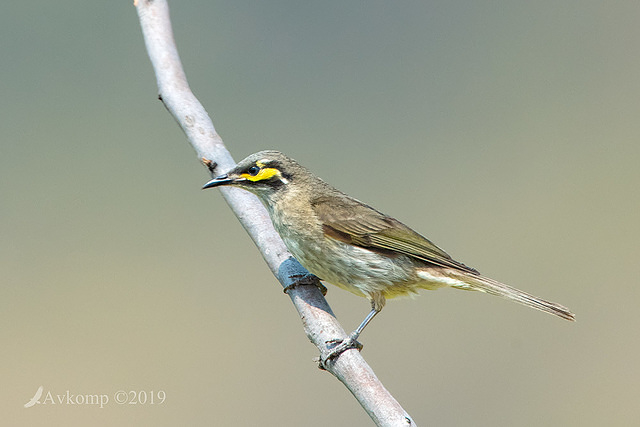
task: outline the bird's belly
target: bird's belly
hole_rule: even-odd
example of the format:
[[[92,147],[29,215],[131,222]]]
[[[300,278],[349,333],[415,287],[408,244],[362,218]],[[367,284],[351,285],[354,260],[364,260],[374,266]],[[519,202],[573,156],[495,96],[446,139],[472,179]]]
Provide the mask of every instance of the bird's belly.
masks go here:
[[[325,236],[302,243],[299,238],[290,238],[283,236],[285,244],[289,250],[302,265],[313,274],[326,281],[360,296],[368,297],[375,292],[380,292],[388,298],[409,293],[416,291],[416,284],[421,280],[417,277],[414,262],[403,254],[392,258],[363,248],[347,244]]]

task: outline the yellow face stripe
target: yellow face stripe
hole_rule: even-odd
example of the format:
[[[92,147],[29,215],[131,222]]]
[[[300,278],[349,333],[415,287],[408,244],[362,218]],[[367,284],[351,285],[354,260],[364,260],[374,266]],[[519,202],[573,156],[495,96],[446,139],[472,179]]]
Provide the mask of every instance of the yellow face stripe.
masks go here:
[[[273,176],[280,175],[280,170],[273,168],[262,168],[257,175],[253,176],[247,173],[241,174],[241,177],[254,182],[258,181],[267,180],[273,177]]]

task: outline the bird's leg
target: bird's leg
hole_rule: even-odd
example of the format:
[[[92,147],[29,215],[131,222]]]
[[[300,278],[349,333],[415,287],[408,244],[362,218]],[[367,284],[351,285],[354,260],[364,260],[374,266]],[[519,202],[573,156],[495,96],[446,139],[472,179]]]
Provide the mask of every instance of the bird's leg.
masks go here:
[[[382,309],[384,306],[386,301],[384,296],[380,292],[376,292],[370,295],[371,306],[371,310],[362,322],[354,331],[350,333],[348,338],[339,342],[330,352],[328,355],[320,360],[320,368],[323,369],[327,362],[329,362],[337,358],[345,351],[352,348],[356,348],[359,352],[363,347],[361,343],[357,341],[358,338],[364,329],[371,321]]]
[[[372,309],[361,323],[349,336],[349,340],[357,340],[357,339],[364,329],[370,322],[381,310],[373,306],[373,301],[372,303]]]
[[[371,310],[365,318],[357,328],[350,335],[350,339],[357,340],[357,339],[364,329],[371,321],[383,308],[385,306],[386,300],[384,296],[381,292],[375,292],[370,295]]]

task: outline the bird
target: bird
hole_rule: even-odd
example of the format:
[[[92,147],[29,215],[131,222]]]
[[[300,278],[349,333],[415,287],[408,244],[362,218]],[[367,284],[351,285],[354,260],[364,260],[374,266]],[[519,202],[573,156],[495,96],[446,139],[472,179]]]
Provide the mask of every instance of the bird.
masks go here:
[[[442,249],[398,220],[338,190],[280,151],[266,150],[249,155],[226,173],[213,178],[204,185],[203,189],[225,186],[237,187],[255,194],[266,208],[276,231],[293,257],[312,274],[324,281],[369,300],[372,308],[359,326],[340,344],[331,357],[336,357],[348,348],[363,348],[357,339],[368,324],[384,307],[387,299],[415,294],[421,289],[433,290],[445,287],[482,292],[511,300],[570,321],[575,321],[575,315],[566,307],[540,298],[482,275],[475,269],[455,260]]]
[[[32,407],[36,404],[40,404],[40,399],[43,393],[43,386],[39,386],[39,387],[34,395],[30,400],[30,401],[22,405],[26,408]]]

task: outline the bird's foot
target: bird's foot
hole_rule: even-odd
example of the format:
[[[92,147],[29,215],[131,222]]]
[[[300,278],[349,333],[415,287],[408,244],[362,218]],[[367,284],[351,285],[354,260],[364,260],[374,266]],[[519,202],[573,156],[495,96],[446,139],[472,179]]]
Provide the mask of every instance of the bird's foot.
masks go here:
[[[333,340],[326,343],[330,345],[332,344],[335,346],[328,350],[328,354],[321,354],[319,361],[319,368],[323,370],[327,370],[328,365],[334,362],[341,354],[350,349],[356,349],[360,352],[363,346],[357,339],[360,334],[351,333],[348,338],[341,340]]]
[[[313,285],[319,288],[324,297],[327,293],[327,288],[321,283],[319,278],[313,274],[307,273],[309,274],[299,274],[289,275],[288,278],[293,282],[283,289],[284,294],[285,293],[294,288],[301,285]]]

